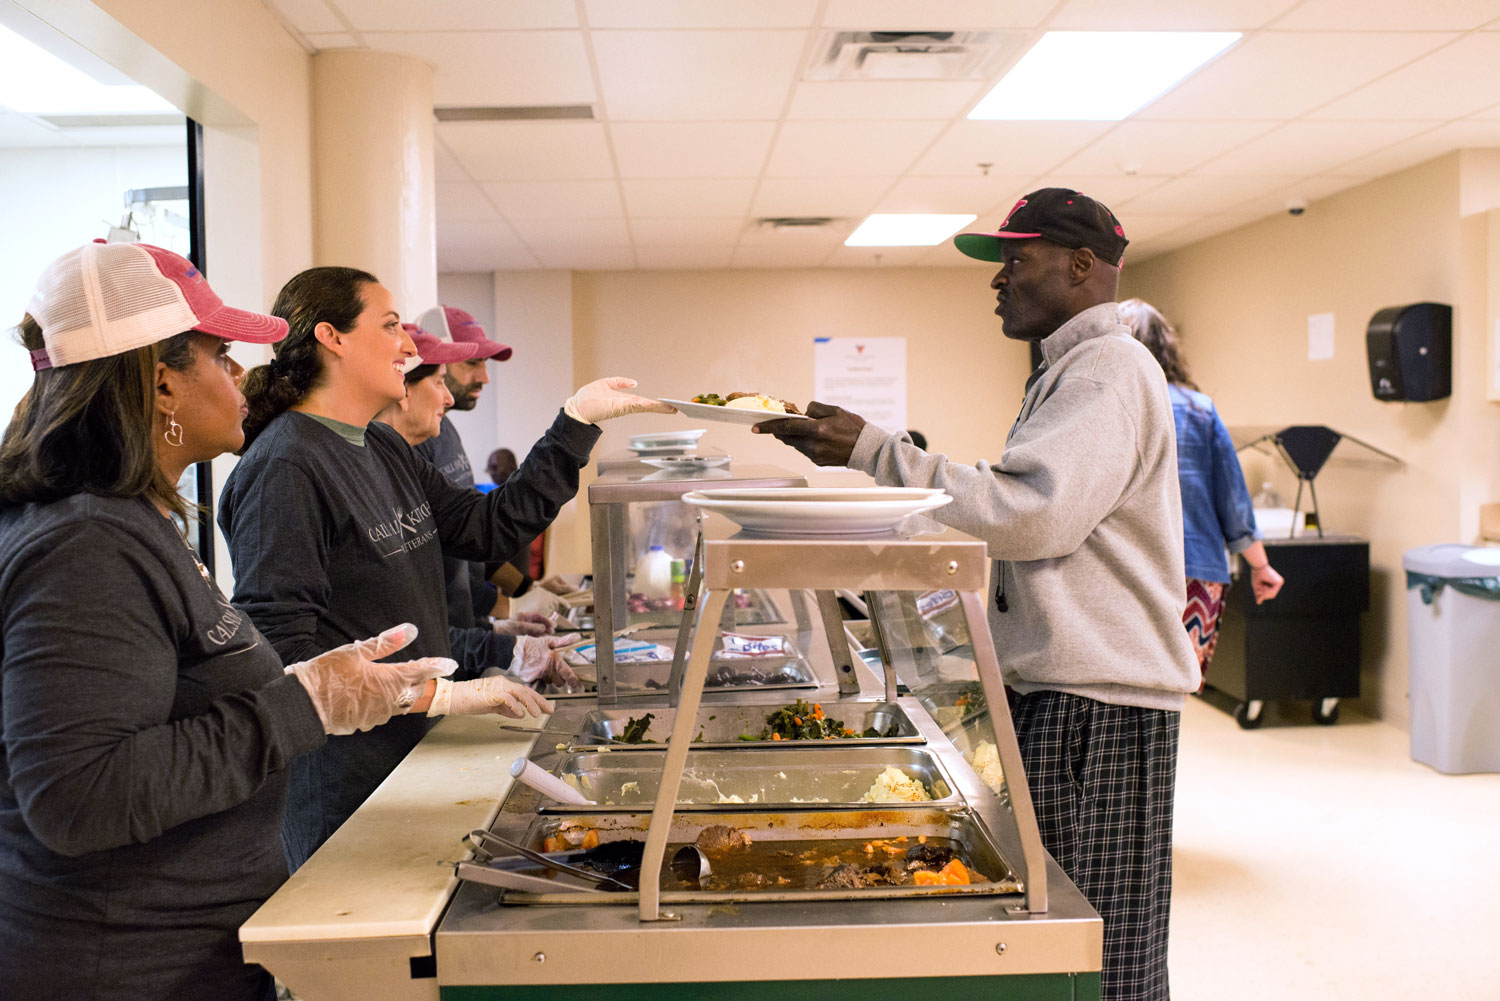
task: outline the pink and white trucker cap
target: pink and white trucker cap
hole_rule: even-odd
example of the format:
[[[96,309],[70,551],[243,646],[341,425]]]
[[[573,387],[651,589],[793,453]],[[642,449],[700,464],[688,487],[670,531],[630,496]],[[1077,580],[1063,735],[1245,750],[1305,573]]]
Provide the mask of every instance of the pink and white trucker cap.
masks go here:
[[[402,326],[411,337],[418,352],[408,371],[422,365],[439,365],[471,359],[478,355],[482,348],[476,344],[464,344],[451,341],[444,341],[420,328],[417,324],[403,323]]]
[[[470,313],[455,307],[436,306],[426,311],[418,317],[417,322],[421,329],[443,341],[477,345],[479,349],[475,357],[504,362],[512,356],[512,347],[488,338],[483,328]]]
[[[42,329],[45,349],[32,352],[32,365],[37,371],[102,358],[145,347],[187,331],[198,331],[230,340],[263,343],[277,342],[288,334],[288,322],[279,318],[226,306],[192,263],[171,251],[145,244],[92,242],[60,256],[45,269],[27,309]]]

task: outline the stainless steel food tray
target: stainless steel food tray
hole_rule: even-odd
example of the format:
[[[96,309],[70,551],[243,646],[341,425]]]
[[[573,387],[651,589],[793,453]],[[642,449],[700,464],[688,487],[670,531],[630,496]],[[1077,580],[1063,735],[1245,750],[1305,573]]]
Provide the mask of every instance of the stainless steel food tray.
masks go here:
[[[894,737],[854,738],[794,741],[797,747],[842,747],[873,744],[922,744],[925,740],[905,711],[893,702],[829,702],[823,706],[827,715],[840,719],[858,734],[872,726],[884,733],[894,723],[899,731]],[[695,750],[726,748],[745,749],[765,749],[780,746],[780,742],[744,741],[739,739],[741,734],[756,735],[763,729],[767,716],[788,703],[702,706],[697,714],[698,730],[704,740],[694,743]],[[597,709],[586,715],[578,731],[581,736],[617,740],[622,734],[629,719],[639,717],[649,710],[655,717],[646,735],[651,739],[665,742],[675,720],[676,710],[671,708],[647,709]],[[569,748],[577,750],[597,749],[598,740],[587,740]],[[618,744],[621,749],[650,748],[650,744]]]
[[[678,885],[669,872],[663,874],[662,903],[705,903],[926,898],[937,896],[1017,896],[1025,891],[1014,870],[970,811],[962,808],[934,808],[926,804],[913,807],[886,806],[856,811],[771,812],[675,815],[668,836],[668,857],[679,846],[693,843],[708,826],[723,825],[748,834],[754,843],[844,840],[934,839],[956,843],[972,869],[989,881],[959,886],[876,886],[846,889],[689,890],[672,888]],[[645,840],[650,814],[595,813],[569,816],[539,816],[532,822],[524,842],[539,852],[550,835],[593,830],[601,842],[625,839]],[[559,882],[559,893],[533,893],[506,889],[499,893],[500,904],[542,904],[637,905],[639,892],[581,892]],[[486,865],[467,861],[459,866],[460,879],[485,883]],[[509,855],[503,863],[507,871],[546,876],[541,867],[529,868]]]
[[[742,810],[746,804],[772,808],[821,810],[833,806],[871,807],[863,798],[887,766],[896,768],[923,785],[934,806],[962,806],[962,801],[936,755],[922,747],[884,746],[806,747],[780,744],[759,753],[746,754],[728,750],[691,750],[688,756],[678,797],[679,810],[720,811]],[[555,772],[598,805],[592,806],[546,806],[544,813],[598,812],[602,806],[637,811],[651,808],[657,794],[664,754],[662,750],[623,754],[607,749],[564,754]]]

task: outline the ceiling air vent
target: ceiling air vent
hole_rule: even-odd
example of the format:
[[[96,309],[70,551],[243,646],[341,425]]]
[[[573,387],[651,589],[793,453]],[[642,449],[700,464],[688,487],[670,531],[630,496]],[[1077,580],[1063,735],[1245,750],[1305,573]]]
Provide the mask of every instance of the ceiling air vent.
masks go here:
[[[438,122],[487,122],[553,120],[595,120],[594,110],[591,105],[557,105],[545,106],[438,107],[433,110]]]
[[[804,231],[828,226],[836,220],[832,217],[795,216],[793,217],[763,217],[756,220],[758,228],[776,231]]]
[[[806,80],[976,80],[989,78],[1018,47],[1023,37],[1019,34],[971,31],[828,31],[821,35],[804,74]]]

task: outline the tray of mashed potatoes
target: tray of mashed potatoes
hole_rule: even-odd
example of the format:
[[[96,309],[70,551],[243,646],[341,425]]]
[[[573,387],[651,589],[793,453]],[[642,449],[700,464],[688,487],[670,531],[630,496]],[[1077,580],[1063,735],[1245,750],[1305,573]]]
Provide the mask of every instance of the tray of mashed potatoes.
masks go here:
[[[957,805],[961,802],[937,757],[924,748],[907,746],[863,746],[846,748],[812,747],[763,748],[751,754],[729,750],[690,750],[677,796],[680,810],[711,810],[733,805],[752,805],[791,808],[825,804],[831,807],[870,804],[918,804]],[[604,808],[639,809],[655,803],[665,752],[644,750],[620,751],[606,748],[562,754],[555,774],[597,805],[544,807],[549,812],[576,812]]]

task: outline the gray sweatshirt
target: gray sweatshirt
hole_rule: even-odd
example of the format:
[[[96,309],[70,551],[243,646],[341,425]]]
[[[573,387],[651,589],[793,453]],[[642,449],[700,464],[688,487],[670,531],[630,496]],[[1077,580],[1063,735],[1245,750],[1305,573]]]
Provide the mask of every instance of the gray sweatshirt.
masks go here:
[[[941,521],[985,541],[994,560],[989,619],[1006,682],[1019,693],[1053,689],[1115,704],[1175,710],[1198,685],[1199,669],[1182,621],[1185,598],[1184,555],[1173,414],[1163,370],[1119,321],[1114,302],[1083,310],[1041,342],[1045,363],[1032,380],[999,462],[966,466],[917,448],[907,440],[866,424],[848,464],[873,475],[881,484],[943,487],[955,501],[933,513]]]

